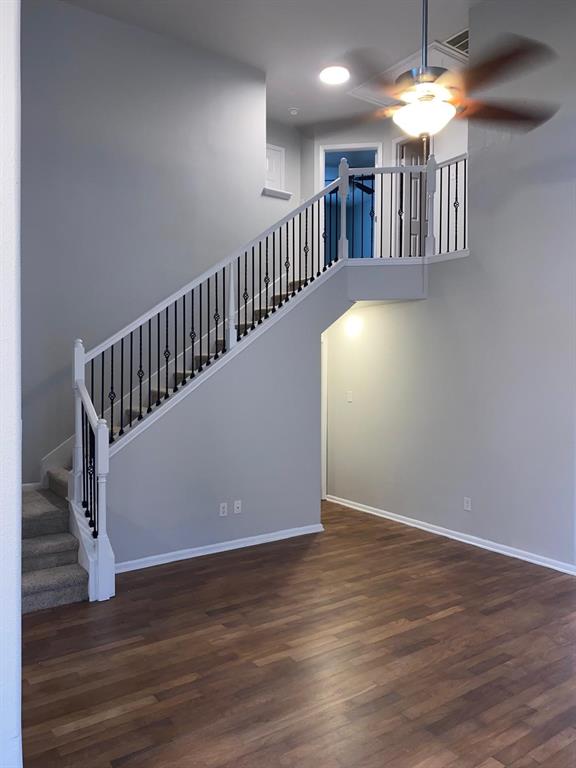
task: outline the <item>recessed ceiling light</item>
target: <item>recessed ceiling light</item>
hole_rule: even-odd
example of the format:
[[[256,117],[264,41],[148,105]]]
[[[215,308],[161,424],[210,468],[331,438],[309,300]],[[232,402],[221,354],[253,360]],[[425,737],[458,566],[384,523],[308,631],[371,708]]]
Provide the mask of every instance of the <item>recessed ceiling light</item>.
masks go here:
[[[350,78],[350,72],[346,67],[338,65],[330,66],[325,68],[320,72],[319,77],[322,82],[329,85],[339,85],[347,82]]]
[[[299,113],[299,108],[295,107],[290,107],[288,111],[289,111],[289,114],[293,116],[297,116]]]

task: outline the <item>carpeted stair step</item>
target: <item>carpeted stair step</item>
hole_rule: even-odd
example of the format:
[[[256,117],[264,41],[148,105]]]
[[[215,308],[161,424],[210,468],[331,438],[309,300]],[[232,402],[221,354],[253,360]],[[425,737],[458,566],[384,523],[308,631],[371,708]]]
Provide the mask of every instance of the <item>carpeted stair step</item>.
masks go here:
[[[73,564],[23,573],[22,580],[22,607],[23,613],[27,613],[70,603],[83,601],[88,599],[88,574],[79,564]]]
[[[39,491],[24,491],[22,498],[22,534],[24,539],[40,536],[67,533],[69,529],[69,512],[61,498],[50,491],[37,490]]]
[[[69,469],[64,467],[54,468],[48,470],[47,473],[49,488],[52,492],[64,499],[66,499],[68,495],[68,481]]]
[[[59,533],[24,539],[22,543],[22,572],[28,572],[53,568],[77,563],[79,542],[71,533]]]

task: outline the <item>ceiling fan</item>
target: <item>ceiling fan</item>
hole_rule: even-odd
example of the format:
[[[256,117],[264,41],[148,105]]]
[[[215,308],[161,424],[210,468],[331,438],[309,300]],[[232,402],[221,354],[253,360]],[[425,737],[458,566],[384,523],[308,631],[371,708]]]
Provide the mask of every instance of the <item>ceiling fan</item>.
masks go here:
[[[547,104],[524,104],[505,101],[486,101],[471,97],[474,91],[550,60],[556,56],[552,50],[541,42],[517,36],[509,36],[501,40],[489,55],[461,71],[454,71],[428,64],[428,0],[423,0],[422,19],[421,65],[401,74],[394,82],[381,74],[370,77],[369,71],[373,71],[366,51],[350,52],[345,59],[353,71],[369,80],[379,94],[393,100],[393,104],[347,120],[329,123],[331,127],[345,123],[349,125],[390,118],[407,134],[416,137],[432,136],[440,131],[454,118],[505,124],[518,130],[529,130],[543,124],[556,113],[558,107]]]

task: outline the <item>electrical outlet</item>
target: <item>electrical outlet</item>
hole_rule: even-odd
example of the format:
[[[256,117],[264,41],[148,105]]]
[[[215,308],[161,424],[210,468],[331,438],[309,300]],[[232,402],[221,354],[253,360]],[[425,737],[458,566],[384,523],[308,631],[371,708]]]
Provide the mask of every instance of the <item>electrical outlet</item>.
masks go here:
[[[464,511],[472,512],[472,499],[469,497],[464,497],[463,502]]]
[[[224,502],[220,504],[219,511],[219,516],[222,517],[226,517],[228,514],[228,507],[226,502]]]
[[[240,500],[235,500],[234,503],[234,514],[241,514],[242,512],[242,501]]]

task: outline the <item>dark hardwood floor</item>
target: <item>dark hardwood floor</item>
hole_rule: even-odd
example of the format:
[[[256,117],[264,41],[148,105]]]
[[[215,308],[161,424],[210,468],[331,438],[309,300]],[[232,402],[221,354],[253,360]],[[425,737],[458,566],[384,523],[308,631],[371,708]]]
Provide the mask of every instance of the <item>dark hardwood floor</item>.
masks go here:
[[[576,579],[326,503],[326,533],[121,575],[118,580],[118,597],[109,603],[72,605],[24,617],[24,728],[26,768],[479,768],[576,768]]]

